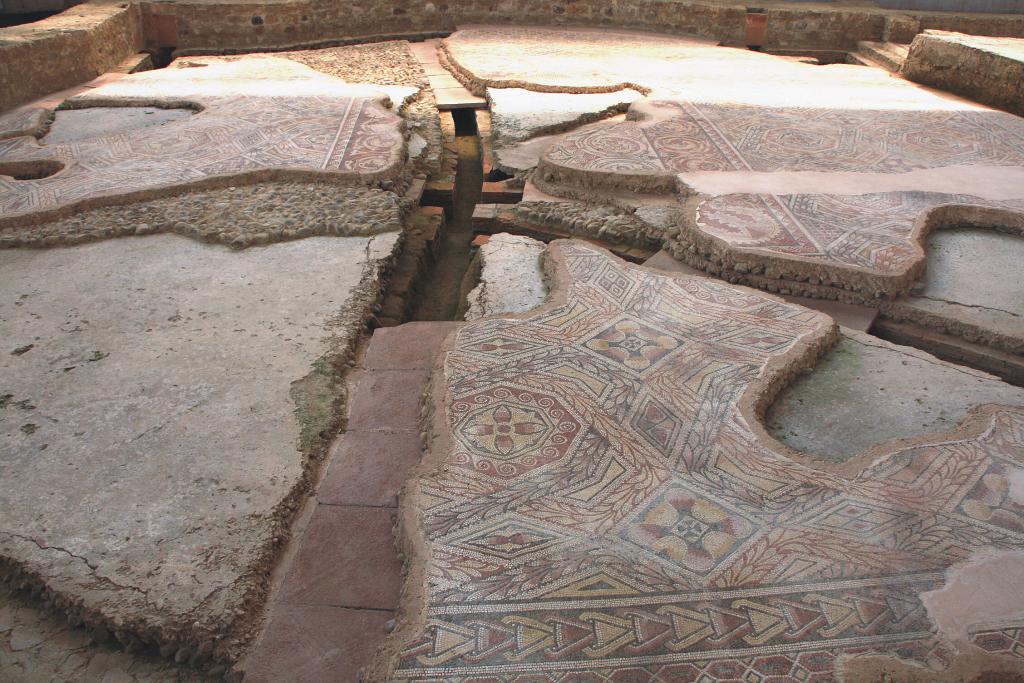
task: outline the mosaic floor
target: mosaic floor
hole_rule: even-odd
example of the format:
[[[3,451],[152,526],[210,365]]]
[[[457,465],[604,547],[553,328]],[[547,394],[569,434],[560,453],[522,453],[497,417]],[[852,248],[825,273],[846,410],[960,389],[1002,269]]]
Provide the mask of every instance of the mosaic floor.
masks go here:
[[[539,92],[590,92],[632,86],[649,94],[631,105],[627,121],[577,130],[549,141],[531,181],[546,194],[589,202],[606,201],[610,192],[619,204],[645,205],[653,193],[688,199],[676,218],[678,250],[705,251],[688,261],[692,266],[728,268],[740,261],[743,273],[773,271],[765,280],[785,280],[803,294],[869,302],[906,293],[925,266],[921,242],[931,228],[945,226],[933,209],[941,204],[983,208],[978,214],[994,225],[1020,232],[1024,225],[1024,120],[904,81],[878,69],[842,65],[816,66],[749,51],[720,48],[701,42],[606,31],[476,27],[458,31],[443,42],[445,53],[466,80],[479,89],[513,86]],[[820,287],[793,282],[822,281],[822,267],[843,276]],[[514,62],[501,57],[510,53],[530,55]],[[763,287],[754,277],[743,281]]]
[[[271,572],[290,524],[342,422],[347,394],[344,377],[402,246],[406,203],[402,196],[414,164],[406,156],[405,122],[396,112],[418,92],[422,69],[398,84],[385,73],[377,85],[356,83],[357,59],[345,61],[344,80],[286,58],[248,56],[180,59],[161,69],[131,75],[109,74],[0,116],[0,247],[0,378],[0,573],[16,595],[49,614],[34,622],[0,595],[0,681],[222,680],[258,630]],[[307,56],[315,63],[347,56],[341,49]]]
[[[127,76],[68,99],[66,106],[136,106],[191,107],[201,112],[166,125],[60,144],[42,145],[33,137],[20,136],[0,140],[0,165],[31,162],[56,163],[61,170],[47,177],[25,180],[0,177],[0,213],[7,222],[19,216],[103,201],[117,195],[145,198],[162,188],[192,184],[213,178],[262,171],[314,172],[359,181],[389,177],[398,173],[404,160],[404,140],[400,118],[386,108],[387,94],[366,86],[349,85],[289,60],[273,58],[254,58],[231,62],[215,62],[190,68],[163,69]],[[27,114],[23,112],[7,126],[24,129]]]
[[[957,207],[972,206],[1000,210],[1010,215],[1000,218],[1007,223],[1019,222],[1024,228],[1024,199],[996,201],[973,196],[923,192],[891,192],[845,195],[807,194],[786,195],[744,194],[724,195],[703,201],[697,208],[696,225],[701,232],[719,240],[738,252],[765,255],[785,254],[829,266],[825,271],[834,277],[841,273],[851,280],[869,273],[879,275],[873,279],[875,288],[882,291],[892,288],[891,280],[910,274],[916,279],[926,264],[921,241],[935,227],[954,224],[967,225],[976,222],[983,228],[992,224],[985,220],[997,212],[985,212],[973,220],[969,212],[958,211]],[[945,216],[937,207],[945,207]]]
[[[994,111],[904,111],[777,108],[684,102],[653,102],[640,110],[653,121],[621,123],[568,135],[543,153],[538,169],[548,183],[570,187],[603,188],[608,191],[680,192],[688,175],[817,173],[827,186],[829,175],[865,174],[884,187],[886,175],[905,180],[907,174],[925,169],[967,175],[975,168],[1021,170],[1024,166],[1024,119]],[[932,208],[947,205],[988,207],[1007,213],[993,224],[1019,228],[1024,224],[1024,189],[993,197],[922,191],[865,192],[855,177],[831,194],[726,193],[699,201],[692,221],[696,242],[711,237],[719,250],[751,257],[763,266],[780,257],[800,272],[806,260],[854,278],[871,277],[868,296],[877,291],[889,296],[906,290],[925,266],[921,242],[931,227],[927,217]],[[921,186],[927,191],[928,175]]]
[[[893,653],[926,666],[941,666],[953,658],[950,648],[937,639],[919,596],[942,585],[944,569],[983,548],[1014,549],[1024,543],[1023,507],[1006,496],[1006,478],[1024,466],[1024,411],[989,406],[956,434],[929,437],[892,451],[850,480],[781,456],[754,417],[753,404],[778,375],[834,338],[828,316],[713,280],[659,276],[581,244],[560,242],[550,252],[559,265],[560,304],[517,318],[472,322],[460,331],[446,357],[440,457],[415,485],[416,503],[422,510],[427,589],[425,622],[409,626],[393,674],[395,680],[498,681],[832,681],[844,654]],[[993,653],[1020,653],[1020,624],[989,625],[971,635],[977,646]]]
[[[369,68],[342,55],[298,61],[272,56],[182,59],[167,69],[102,79],[65,101],[80,135],[44,137],[52,109],[25,107],[0,117],[0,227],[5,229],[10,339],[39,328],[0,356],[17,381],[0,400],[19,484],[0,497],[11,521],[0,554],[54,588],[58,607],[97,637],[167,654],[179,664],[222,677],[252,641],[274,561],[303,556],[280,545],[337,428],[376,439],[400,434],[414,476],[401,491],[387,460],[393,445],[346,445],[390,478],[372,502],[319,501],[332,516],[365,507],[379,534],[327,532],[306,550],[302,590],[265,605],[300,607],[270,659],[299,679],[347,647],[367,656],[391,633],[370,670],[339,666],[337,678],[418,683],[897,683],[1004,683],[974,673],[1024,672],[1024,406],[980,404],[960,425],[879,436],[845,454],[797,452],[769,435],[760,417],[775,394],[841,338],[834,320],[820,312],[720,280],[642,269],[583,242],[555,241],[542,253],[550,279],[530,275],[551,297],[526,313],[457,324],[441,350],[375,338],[410,365],[386,367],[379,386],[352,357],[399,257],[405,182],[415,169],[398,109],[416,87],[354,85],[340,79]],[[442,40],[440,62],[498,112],[492,122],[529,151],[522,209],[565,207],[566,220],[628,244],[633,229],[655,250],[731,280],[827,297],[839,292],[857,303],[903,305],[929,260],[924,237],[941,227],[1000,228],[1011,241],[1024,234],[1024,120],[907,83],[875,68],[812,65],[696,40],[618,31],[477,26]],[[976,285],[968,302],[954,281],[972,270],[932,283],[936,301],[970,309],[988,334],[994,293],[1012,301],[1015,279]],[[1007,570],[996,596],[948,597],[965,575],[996,557]],[[128,130],[99,107],[154,107],[195,112]],[[420,390],[397,371],[433,382],[431,438],[422,451]],[[1004,260],[951,254],[958,264],[1015,272],[1012,250]],[[364,573],[395,591],[379,601],[345,572]],[[408,566],[399,605],[398,560],[387,540],[394,529]],[[0,613],[0,651],[26,642]],[[367,612],[360,617],[308,618],[312,607]],[[613,121],[623,87],[644,95]],[[229,250],[154,232],[174,232],[247,249]],[[309,187],[254,190],[236,179]],[[1024,343],[1016,306],[1007,344]],[[83,122],[92,118],[119,128],[94,136]],[[435,100],[428,92],[417,115],[433,121]],[[877,676],[879,665],[913,672],[909,678]],[[359,480],[327,469],[351,493]],[[342,405],[360,382],[365,403]],[[509,268],[495,286],[522,284]],[[370,50],[364,62],[389,67]]]
[[[1024,121],[1015,116],[992,111],[908,111],[777,108],[684,102],[656,102],[660,120],[648,125],[629,123],[576,136],[571,135],[548,151],[544,158],[548,164],[561,165],[581,173],[605,173],[660,172],[672,175],[692,171],[806,171],[899,173],[917,169],[961,165],[1024,166]]]

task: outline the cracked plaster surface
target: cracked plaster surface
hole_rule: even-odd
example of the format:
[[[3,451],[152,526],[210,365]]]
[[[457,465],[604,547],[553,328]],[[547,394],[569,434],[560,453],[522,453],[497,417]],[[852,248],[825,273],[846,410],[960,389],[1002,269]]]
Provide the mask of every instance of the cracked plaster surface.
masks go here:
[[[38,580],[88,622],[163,647],[223,656],[238,644],[222,640],[260,600],[264,572],[283,533],[290,497],[301,488],[316,437],[308,430],[330,428],[321,414],[338,398],[329,367],[342,361],[377,295],[379,271],[393,256],[398,232],[368,237],[312,238],[235,252],[171,235],[148,236],[45,251],[10,250],[0,253],[0,335],[9,345],[0,354],[0,458],[6,482],[0,497],[0,553],[7,564]]]
[[[478,257],[480,262],[480,283],[467,295],[468,308],[465,318],[471,320],[496,314],[525,312],[544,303],[547,292],[542,265],[542,257],[545,247],[544,243],[527,237],[500,233],[491,237],[480,249]]]
[[[888,318],[910,321],[930,327],[954,331],[965,338],[1019,354],[1024,351],[1024,280],[1019,265],[1024,255],[1024,238],[1019,234],[960,228],[933,233],[926,246],[928,269],[922,279],[910,293],[886,305],[883,310]]]
[[[392,190],[404,186],[407,164],[402,120],[388,108],[405,109],[415,127],[430,139],[430,91],[419,92],[423,74],[403,42],[275,56],[183,59],[160,71],[93,82],[85,92],[65,100],[53,126],[49,109],[26,107],[0,118],[0,173],[37,175],[53,157],[64,167],[46,178],[0,178],[0,246],[54,247],[108,238],[101,244],[0,254],[7,305],[0,303],[0,337],[11,340],[0,389],[0,461],[5,471],[5,490],[0,497],[0,557],[17,582],[43,588],[44,600],[97,639],[115,639],[132,652],[144,646],[213,674],[238,656],[263,600],[270,563],[288,532],[286,523],[340,417],[342,367],[380,290],[382,270],[394,259],[406,206]],[[42,642],[30,662],[20,655],[11,660],[13,669],[42,676],[55,658],[89,658],[85,672],[110,676],[182,676],[181,672],[123,654],[108,659],[96,648],[61,654]],[[410,58],[374,71],[376,86],[341,81],[367,72],[370,63],[402,53]],[[164,125],[137,127],[151,106],[189,110],[181,116],[156,115]],[[252,249],[239,255],[160,231]],[[93,120],[105,107],[123,107],[116,116]],[[414,162],[431,167],[430,150]],[[60,271],[59,283],[45,276]]]
[[[843,329],[841,341],[817,362],[812,371],[785,388],[767,411],[766,421],[773,436],[795,450],[820,456],[834,463],[847,462],[876,444],[894,439],[913,437],[921,433],[947,431],[966,417],[971,408],[987,402],[1024,406],[1024,389],[1007,384],[983,372],[945,362],[916,349],[896,345],[864,333]]]
[[[41,611],[27,594],[1,589],[0,594],[0,670],[8,683],[49,683],[57,681],[100,681],[104,683],[196,683],[209,679],[193,671],[189,671],[166,659],[128,654],[115,647],[95,645],[85,630],[68,625],[63,617],[51,612]]]

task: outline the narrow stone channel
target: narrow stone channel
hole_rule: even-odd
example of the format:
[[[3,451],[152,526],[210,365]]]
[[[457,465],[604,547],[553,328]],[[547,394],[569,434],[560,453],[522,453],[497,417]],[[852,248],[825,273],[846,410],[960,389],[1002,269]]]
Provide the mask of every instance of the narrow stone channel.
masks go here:
[[[481,147],[472,108],[453,111],[456,128],[456,146],[458,158],[451,213],[448,217],[437,262],[420,286],[420,298],[411,319],[421,321],[451,320],[456,318],[466,293],[463,283],[472,258],[472,214],[480,198],[483,179]]]

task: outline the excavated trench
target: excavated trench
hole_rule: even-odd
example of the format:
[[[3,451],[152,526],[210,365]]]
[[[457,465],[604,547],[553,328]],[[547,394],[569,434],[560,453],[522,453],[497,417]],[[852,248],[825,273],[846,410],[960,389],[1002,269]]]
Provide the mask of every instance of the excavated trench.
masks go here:
[[[485,175],[483,145],[473,108],[452,111],[455,128],[454,150],[456,154],[454,181],[450,196],[444,203],[444,222],[430,238],[417,243],[419,226],[414,224],[409,231],[414,234],[406,248],[417,265],[415,275],[403,281],[392,276],[387,297],[401,301],[401,311],[391,316],[378,315],[377,325],[388,326],[410,321],[462,320],[465,311],[467,294],[476,284],[479,274],[474,262],[474,211],[481,200],[485,182],[506,180],[507,176],[497,171]],[[791,439],[784,435],[793,428],[781,423],[770,427],[773,435],[796,448],[807,447],[796,438]],[[9,174],[15,177],[44,177],[60,169],[19,169],[8,168]],[[844,382],[827,383],[831,376],[820,380],[825,386],[808,389],[826,394],[839,388],[841,393],[846,391],[847,378],[840,377]],[[525,226],[503,225],[501,230],[547,240],[554,236],[535,233]],[[621,253],[625,257],[638,262],[645,259]],[[852,455],[861,445],[854,444],[848,449]],[[794,401],[800,404],[800,398],[795,396]],[[940,414],[935,420],[946,419]],[[614,245],[607,245],[615,251]]]
[[[497,169],[485,170],[484,132],[479,129],[475,109],[457,109],[451,112],[455,134],[449,149],[457,155],[451,192],[429,192],[424,194],[419,211],[414,214],[407,227],[406,244],[388,281],[387,292],[372,326],[388,327],[415,321],[463,321],[467,308],[467,296],[479,282],[478,248],[474,238],[500,232],[546,241],[573,236],[545,226],[504,221],[492,223],[486,220],[474,221],[474,213],[479,205],[508,205],[521,200],[521,193],[506,187],[499,189],[493,187],[513,177]],[[625,248],[623,244],[592,239],[624,259],[642,264],[654,252]],[[434,210],[441,225],[431,225],[429,210]]]
[[[473,285],[471,277],[467,278],[473,254],[473,212],[480,198],[483,182],[482,150],[473,110],[462,109],[452,112],[455,123],[457,162],[455,179],[450,208],[433,266],[422,280],[410,320],[423,321],[456,320],[464,311],[466,294]]]

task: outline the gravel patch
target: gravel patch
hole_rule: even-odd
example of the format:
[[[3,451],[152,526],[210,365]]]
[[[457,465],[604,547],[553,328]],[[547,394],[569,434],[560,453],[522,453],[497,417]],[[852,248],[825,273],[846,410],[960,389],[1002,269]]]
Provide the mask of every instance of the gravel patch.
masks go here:
[[[237,248],[315,236],[363,236],[401,230],[403,214],[402,200],[394,193],[376,189],[349,188],[327,183],[283,183],[279,182],[199,191],[126,205],[97,208],[46,224],[0,230],[0,248],[66,246],[115,237],[172,232],[206,242],[217,242]]]
[[[410,50],[406,41],[388,41],[384,42],[310,50],[275,52],[273,56],[283,57],[297,61],[321,72],[338,77],[348,82],[357,82],[393,85],[427,87],[426,75]]]
[[[621,244],[625,244],[647,249],[659,249],[664,237],[661,230],[639,218],[634,214],[618,208],[578,202],[528,202],[516,204],[516,222],[525,225],[540,225],[571,234]]]

